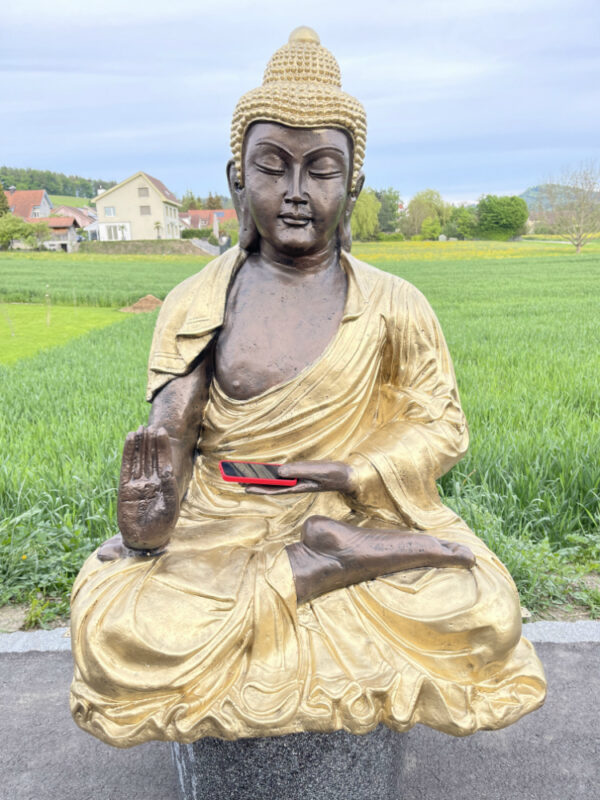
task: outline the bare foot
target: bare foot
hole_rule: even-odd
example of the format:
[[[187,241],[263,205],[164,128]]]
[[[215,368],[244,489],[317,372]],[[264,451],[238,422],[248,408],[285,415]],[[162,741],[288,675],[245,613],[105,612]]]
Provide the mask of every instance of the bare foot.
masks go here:
[[[342,588],[389,573],[422,567],[451,567],[472,568],[476,560],[470,549],[465,546],[408,530],[386,530],[361,528],[343,523],[321,516],[312,516],[303,525],[302,541],[288,546],[287,550],[295,580],[298,604],[335,589]]]
[[[128,557],[146,557],[159,555],[165,551],[165,547],[152,550],[137,550],[127,547],[124,543],[121,534],[118,534],[102,544],[98,550],[97,555],[98,559],[102,561],[111,561]]]

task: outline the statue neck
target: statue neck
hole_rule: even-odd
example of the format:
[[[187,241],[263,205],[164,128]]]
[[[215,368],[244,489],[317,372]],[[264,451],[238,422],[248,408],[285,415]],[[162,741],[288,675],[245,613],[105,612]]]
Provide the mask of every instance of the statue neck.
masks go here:
[[[296,257],[284,254],[274,248],[268,243],[261,239],[259,251],[259,257],[266,267],[289,274],[304,275],[302,274],[325,272],[335,268],[339,263],[339,250],[335,241],[330,243],[322,249],[316,252]]]

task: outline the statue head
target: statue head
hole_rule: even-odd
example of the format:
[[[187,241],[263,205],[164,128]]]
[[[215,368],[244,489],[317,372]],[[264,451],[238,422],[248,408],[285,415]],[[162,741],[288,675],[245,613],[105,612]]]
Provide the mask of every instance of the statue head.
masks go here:
[[[317,33],[304,26],[292,32],[288,42],[273,55],[266,68],[262,85],[242,96],[237,105],[232,119],[231,140],[233,158],[228,165],[228,180],[240,222],[240,245],[247,250],[256,249],[261,237],[275,239],[274,244],[292,255],[318,248],[327,237],[334,237],[345,250],[351,246],[350,217],[364,179],[361,169],[364,158],[366,138],[366,117],[362,104],[342,91],[339,66],[333,55],[321,45]]]

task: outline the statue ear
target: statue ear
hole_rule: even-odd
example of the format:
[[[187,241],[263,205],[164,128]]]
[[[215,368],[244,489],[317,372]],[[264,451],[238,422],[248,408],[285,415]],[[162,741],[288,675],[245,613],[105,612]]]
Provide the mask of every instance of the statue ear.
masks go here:
[[[239,246],[243,249],[250,252],[258,249],[259,237],[258,231],[249,210],[247,202],[245,189],[240,185],[235,166],[234,160],[230,159],[227,164],[226,173],[233,204],[238,217],[239,227]]]
[[[359,195],[363,187],[365,178],[364,174],[360,171],[356,184],[355,190],[349,193],[345,208],[342,216],[338,224],[338,238],[341,249],[347,252],[351,251],[352,241],[352,235],[350,222],[352,213]]]

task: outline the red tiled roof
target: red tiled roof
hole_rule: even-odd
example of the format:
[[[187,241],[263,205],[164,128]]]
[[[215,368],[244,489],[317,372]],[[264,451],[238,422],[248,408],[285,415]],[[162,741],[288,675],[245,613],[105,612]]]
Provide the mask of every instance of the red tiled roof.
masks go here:
[[[32,223],[43,222],[53,229],[66,229],[73,226],[78,227],[77,222],[74,217],[62,216],[57,217],[33,218],[31,217],[26,219],[27,222]]]
[[[202,227],[211,227],[213,224],[213,216],[216,214],[220,223],[230,220],[237,220],[237,216],[234,209],[219,209],[215,210],[209,209],[191,209],[186,212],[179,212],[180,218],[185,220],[189,219],[191,228],[199,228],[202,220]]]
[[[44,194],[44,190],[16,190],[12,193],[6,190],[4,193],[8,201],[9,207],[14,215],[19,217],[26,218],[32,216],[33,206],[39,206],[42,202]]]
[[[144,175],[151,181],[161,194],[163,194],[166,198],[172,202],[179,204],[179,202],[174,194],[159,180],[155,178],[147,173],[143,172]]]

